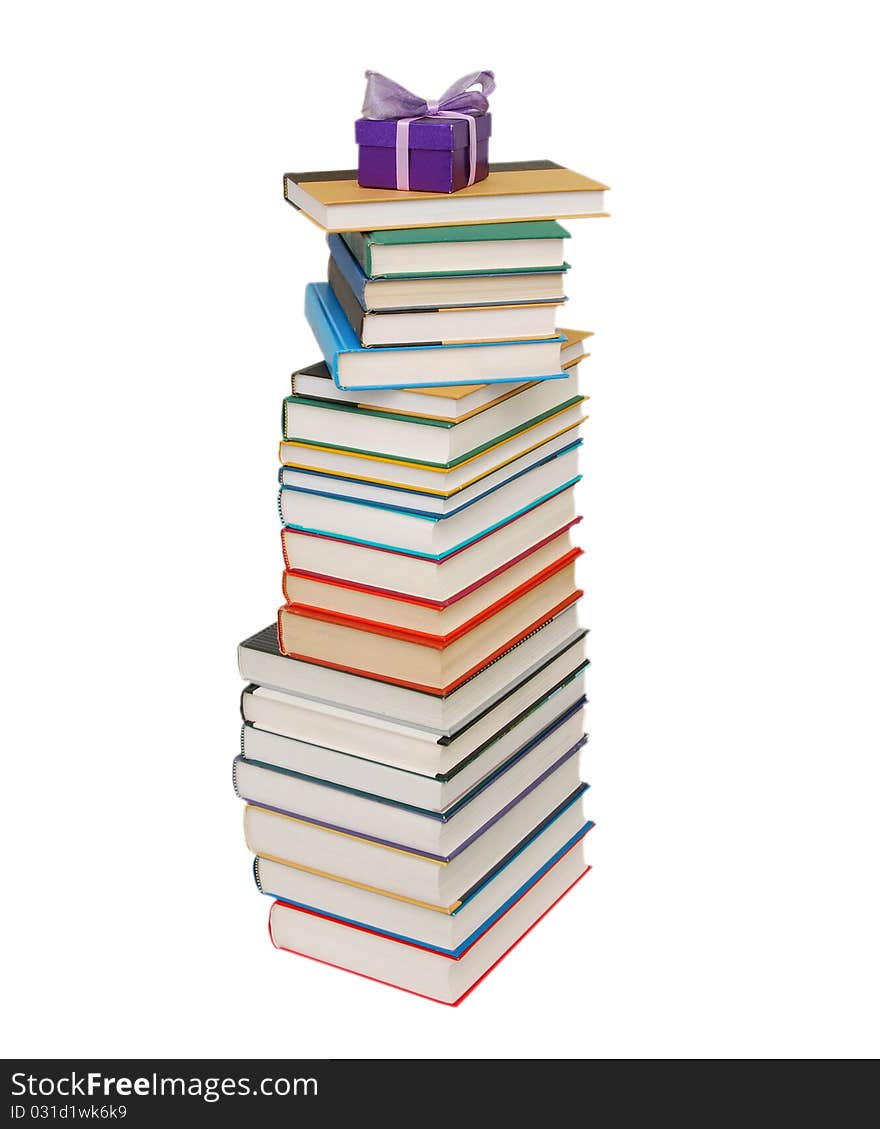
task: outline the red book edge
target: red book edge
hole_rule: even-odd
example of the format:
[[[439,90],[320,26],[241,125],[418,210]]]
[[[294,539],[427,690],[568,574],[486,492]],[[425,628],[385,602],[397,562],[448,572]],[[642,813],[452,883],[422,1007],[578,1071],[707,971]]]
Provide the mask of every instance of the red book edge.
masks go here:
[[[443,649],[455,642],[476,627],[548,580],[574,562],[584,552],[579,548],[572,548],[562,557],[551,563],[505,594],[453,630],[445,634],[439,634],[421,631],[395,624],[331,610],[323,607],[293,602],[286,604],[284,610],[296,615],[356,629],[390,636],[421,644]]]
[[[440,560],[430,556],[412,553],[402,553],[392,548],[375,545],[367,545],[352,539],[326,533],[318,533],[282,526],[281,534],[282,540],[282,551],[286,566],[290,568],[285,542],[285,535],[311,537],[327,541],[334,541],[349,544],[372,551],[384,553],[392,553],[398,556],[410,557],[440,566],[449,560],[470,549],[501,530],[528,515],[535,512],[551,498],[546,500],[522,514],[512,518]],[[582,520],[581,516],[577,517],[564,528],[568,528]]]
[[[278,615],[279,650],[289,657],[349,673],[353,673],[407,688],[429,693],[438,696],[446,696],[465,682],[471,677],[577,601],[584,594],[582,590],[578,589],[546,614],[534,622],[512,639],[497,649],[445,687],[430,686],[339,663],[335,663],[297,652],[285,650],[283,640],[282,615],[286,608],[280,609]]]
[[[326,584],[364,592],[423,606],[428,608],[441,610],[459,601],[570,530],[572,526],[581,521],[582,517],[577,517],[558,530],[542,539],[455,594],[444,600],[433,600],[378,586],[368,585],[314,571],[294,568],[289,562],[283,535],[282,546],[285,563],[285,571],[282,581],[282,593],[286,595],[284,588],[284,575],[296,576]],[[301,534],[305,536],[319,536],[312,534]],[[288,530],[293,535],[301,535]]]
[[[286,908],[300,908],[288,906],[284,903],[275,902],[270,909],[268,925],[270,941],[277,950],[290,953],[332,967],[373,982],[387,986],[422,999],[452,1007],[458,1007],[551,911],[592,869],[589,864],[585,869],[497,959],[459,998],[451,1002],[440,1000],[390,982],[345,967],[277,944],[272,934],[271,913],[276,904],[285,905]]]

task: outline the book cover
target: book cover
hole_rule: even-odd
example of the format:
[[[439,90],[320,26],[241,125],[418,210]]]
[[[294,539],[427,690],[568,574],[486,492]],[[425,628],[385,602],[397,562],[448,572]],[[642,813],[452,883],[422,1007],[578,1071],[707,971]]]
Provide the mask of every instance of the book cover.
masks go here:
[[[455,859],[486,833],[507,814],[563,766],[576,757],[587,742],[585,735],[562,754],[546,769],[446,855],[439,854],[332,823],[281,809],[265,803],[255,803],[235,792],[252,808],[258,808],[296,822],[313,826],[332,833],[359,840],[390,850],[413,856],[434,864],[445,865]],[[590,786],[581,782],[571,796],[581,796]]]
[[[344,242],[367,278],[409,278],[508,273],[557,273],[568,269],[567,264],[543,267],[516,268],[506,271],[445,271],[430,275],[420,272],[374,274],[371,249],[378,245],[413,245],[443,242],[482,242],[524,239],[565,239],[571,236],[555,219],[550,221],[481,223],[432,227],[380,230],[369,232],[351,232],[328,236],[328,242],[335,238]]]
[[[261,892],[288,906],[319,914],[343,924],[370,931],[387,938],[425,949],[454,960],[459,959],[539,881],[560,859],[585,838],[594,825],[593,821],[586,821],[578,831],[523,883],[460,944],[454,949],[443,948],[419,939],[372,926],[367,923],[331,913],[319,907],[281,897],[260,888],[255,867],[255,880]],[[465,903],[463,899],[456,908],[456,914]]]
[[[254,765],[269,772],[310,783],[336,792],[345,793],[378,804],[408,812],[435,823],[449,823],[480,795],[518,765],[535,749],[568,721],[582,712],[587,702],[586,696],[582,695],[579,700],[554,718],[538,733],[443,811],[421,807],[396,799],[359,789],[340,783],[305,774],[292,769],[244,757],[240,754],[233,760],[233,785],[236,795],[246,802],[263,807],[267,805],[242,792],[238,777],[238,769],[241,764]],[[568,750],[552,767],[557,767],[572,755],[572,750]],[[308,821],[319,822],[312,817],[289,812],[284,813]],[[576,748],[581,749],[588,741],[585,735]]]
[[[427,380],[412,378],[408,380],[348,385],[340,379],[340,356],[348,354],[374,356],[378,350],[364,347],[328,283],[310,283],[306,285],[305,302],[305,315],[336,384],[342,391],[358,391],[400,388],[444,387],[444,381],[438,378]],[[378,351],[383,355],[406,353],[410,356],[414,373],[418,373],[420,359],[439,350],[447,352],[454,350],[519,349],[535,343],[528,341],[496,341],[492,342],[461,342],[451,345],[384,346]],[[565,379],[566,373],[559,371],[533,374],[529,379]],[[503,376],[481,381],[483,383],[511,383],[525,378]],[[564,344],[564,338],[558,334],[553,338],[542,339],[542,342]],[[479,354],[474,354],[474,368],[479,371],[480,362]]]
[[[486,888],[512,863],[546,831],[550,828],[579,801],[587,789],[586,785],[580,785],[549,813],[500,859],[496,862],[457,899],[447,905],[439,905],[413,898],[379,887],[310,867],[294,861],[274,859],[267,856],[255,856],[253,870],[254,879],[259,891],[278,900],[289,901],[264,888],[260,875],[260,859],[264,858],[333,881],[440,913],[446,916],[453,916]],[[594,826],[593,821],[587,821],[587,831]]]
[[[493,450],[512,438],[527,433],[545,422],[561,415],[573,407],[585,403],[587,396],[575,395],[529,419],[446,462],[397,457],[391,452],[383,452],[299,438],[288,431],[286,406],[288,402],[296,402],[297,397],[285,397],[284,406],[282,443],[292,446],[313,449],[324,449],[376,459],[395,464],[421,467],[445,471],[472,461],[481,455]],[[452,422],[377,410],[370,412],[372,416],[410,423],[415,426],[454,427],[456,421]],[[365,411],[355,404],[336,401],[320,401],[305,397],[298,397],[304,402],[329,411],[356,413]]]
[[[286,646],[284,639],[283,618],[288,609],[281,607],[278,614],[278,631],[281,652],[289,657],[348,673],[365,676],[405,688],[424,692],[438,698],[448,696],[470,679],[487,668],[498,659],[527,639],[564,611],[575,604],[583,595],[582,590],[577,590],[498,647],[488,655],[445,685],[439,686],[395,677],[355,666],[349,663],[345,664],[298,653]]]
[[[573,548],[563,556],[533,575],[527,580],[481,610],[454,630],[446,634],[433,634],[332,611],[322,608],[294,602],[286,605],[287,609],[299,615],[322,620],[411,641],[440,649],[447,647],[476,627],[522,597],[547,580],[568,568],[583,552],[578,548]],[[398,596],[402,601],[419,602],[412,597]]]
[[[419,192],[359,187],[355,169],[284,174],[284,198],[327,231],[340,232],[492,223],[497,222],[548,220],[604,215],[604,184],[547,160],[491,163],[488,177],[453,194]],[[500,208],[496,202],[500,199],[509,201]]]
[[[297,908],[283,902],[276,901],[270,910],[269,927],[270,939],[275,947],[329,966],[335,967],[366,979],[392,987],[410,994],[454,1007],[458,1007],[553,909],[590,871],[591,867],[585,866],[575,879],[568,884],[518,937],[492,963],[461,995],[450,1001],[415,991],[402,985],[361,972],[311,954],[303,953],[295,949],[282,945],[276,940],[273,929],[273,915],[279,909],[291,912],[308,914],[313,911]],[[541,887],[539,883],[519,898],[520,902],[535,889]],[[552,867],[541,879],[546,880],[548,874],[554,873]],[[357,929],[353,924],[344,928]],[[574,844],[570,851],[575,849],[578,844]],[[558,866],[561,858],[553,865]],[[320,918],[322,914],[312,914]],[[508,912],[515,907],[508,907]]]

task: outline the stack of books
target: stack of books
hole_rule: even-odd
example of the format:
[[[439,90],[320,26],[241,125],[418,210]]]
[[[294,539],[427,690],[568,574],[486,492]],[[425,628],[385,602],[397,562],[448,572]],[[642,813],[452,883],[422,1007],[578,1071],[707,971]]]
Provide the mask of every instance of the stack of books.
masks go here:
[[[564,298],[566,232],[558,219],[602,212],[602,185],[546,162],[501,167],[475,186],[449,197],[358,188],[352,172],[286,176],[285,197],[328,231],[328,281],[308,285],[304,308],[324,360],[297,371],[283,408],[280,483],[284,601],[276,623],[241,644],[243,742],[233,770],[258,889],[271,896],[270,934],[275,945],[447,1003],[457,1004],[586,872],[582,840],[593,824],[584,817],[578,755],[584,744],[585,629],[578,622],[576,482],[585,400],[577,374],[590,334],[555,327]]]

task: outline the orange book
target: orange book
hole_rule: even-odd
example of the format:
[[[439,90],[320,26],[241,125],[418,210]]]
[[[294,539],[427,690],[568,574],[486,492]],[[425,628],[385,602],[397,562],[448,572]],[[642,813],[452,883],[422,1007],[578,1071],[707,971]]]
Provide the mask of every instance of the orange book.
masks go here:
[[[456,629],[444,635],[394,626],[383,622],[339,614],[318,608],[281,607],[278,617],[280,651],[289,656],[431,692],[447,693],[578,599],[583,594],[575,585],[573,558],[521,585],[516,594],[503,597],[474,617],[464,630]]]
[[[563,533],[503,570],[487,577],[445,601],[430,600],[405,593],[374,588],[334,577],[289,569],[284,572],[283,587],[286,605],[302,615],[316,614],[333,615],[336,621],[357,626],[364,621],[378,622],[391,629],[449,639],[466,633],[481,622],[516,600],[537,583],[573,563],[582,553],[581,549],[571,547],[568,535]]]

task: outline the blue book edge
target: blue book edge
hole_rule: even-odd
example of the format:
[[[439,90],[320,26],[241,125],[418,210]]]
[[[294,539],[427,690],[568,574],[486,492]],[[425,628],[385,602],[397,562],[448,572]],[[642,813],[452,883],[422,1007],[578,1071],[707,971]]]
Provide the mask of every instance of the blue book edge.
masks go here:
[[[356,926],[396,941],[401,941],[431,952],[457,960],[483,935],[555,865],[565,854],[580,842],[595,825],[593,821],[588,821],[561,847],[523,884],[455,949],[447,949],[413,938],[328,912],[316,907],[284,898],[266,891],[260,891],[285,904],[312,911],[343,924]],[[540,833],[533,837],[493,875],[491,881],[500,874],[548,828],[544,827]],[[557,818],[564,813],[559,811]]]
[[[377,349],[363,347],[345,316],[328,283],[308,283],[305,292],[305,315],[336,386],[343,391],[360,391],[426,387],[439,387],[461,384],[463,380],[451,381],[423,381],[361,385],[352,388],[341,383],[339,372],[339,357],[343,354],[375,354]],[[380,353],[404,352],[418,354],[439,349],[478,349],[490,347],[514,347],[535,342],[509,341],[459,343],[455,345],[383,346]],[[481,384],[501,384],[522,383],[523,376],[506,378],[479,379]],[[565,379],[569,374],[563,371],[531,375],[528,380]],[[567,341],[563,333],[544,340],[561,344]]]

